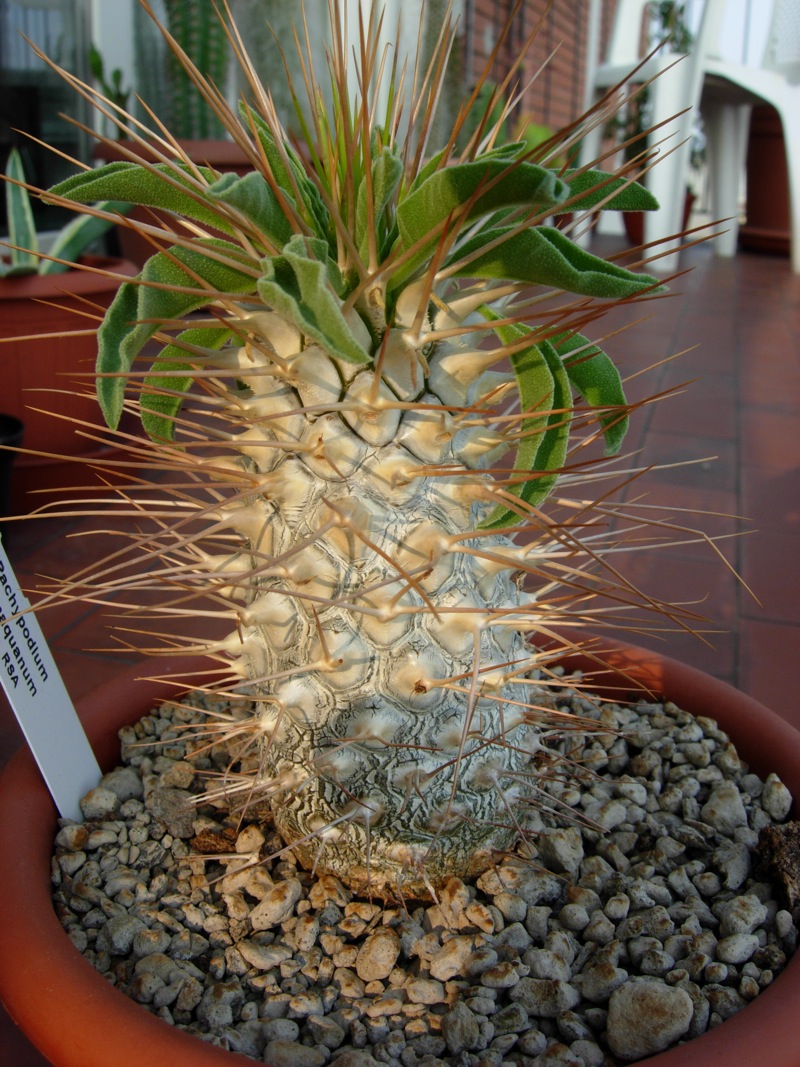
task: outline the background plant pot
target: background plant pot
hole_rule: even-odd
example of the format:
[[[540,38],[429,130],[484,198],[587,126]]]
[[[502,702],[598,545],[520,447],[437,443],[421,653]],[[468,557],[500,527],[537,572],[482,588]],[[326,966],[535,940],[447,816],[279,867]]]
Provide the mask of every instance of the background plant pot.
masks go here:
[[[789,183],[783,129],[779,115],[773,107],[765,104],[753,107],[751,114],[746,162],[747,183],[746,206],[746,223],[740,227],[738,240],[741,248],[751,251],[783,255],[790,255],[791,221]]]
[[[113,988],[74,948],[55,917],[48,882],[57,815],[30,753],[20,751],[0,777],[0,850],[8,875],[0,881],[0,914],[4,918],[3,951],[0,955],[0,996],[17,1024],[56,1067],[141,1067],[143,1048],[149,1063],[174,1067],[229,1067],[254,1061],[215,1048],[163,1022]],[[664,693],[687,710],[717,719],[755,771],[763,775],[774,769],[796,796],[800,796],[800,736],[789,724],[761,705],[719,681],[655,653],[607,640],[593,643],[591,654],[567,657],[565,664],[595,674],[593,687],[612,696],[629,695],[637,682],[654,693]],[[794,957],[774,983],[740,1013],[702,1037],[643,1062],[659,1067],[748,1067],[768,1061],[769,1067],[796,1067],[800,1062],[800,1033],[795,1020],[796,1003],[800,1002],[800,958]],[[142,716],[158,698],[176,693],[170,684],[135,680],[146,672],[139,664],[122,672],[116,681],[93,692],[81,704],[79,711],[102,767],[111,768],[118,755],[117,728]],[[197,662],[175,660],[172,675],[190,685],[189,671],[197,669]]]
[[[212,168],[220,173],[232,172],[241,175],[248,173],[254,168],[242,148],[232,141],[221,139],[202,140],[179,140],[180,147],[195,164]],[[116,230],[121,255],[141,268],[155,251],[153,244],[129,226],[120,223]],[[121,140],[112,144],[98,143],[93,152],[93,159],[102,164],[130,160],[128,152],[151,161],[151,157],[134,141]],[[136,206],[126,217],[136,222],[153,224],[154,217],[164,220],[166,216],[156,211]]]
[[[629,243],[636,248],[644,244],[644,212],[638,211],[628,211],[622,212],[624,229]],[[694,204],[697,196],[687,188],[685,195],[682,219],[682,231],[687,229]]]
[[[93,395],[92,375],[97,351],[94,333],[74,337],[74,331],[93,330],[101,313],[110,305],[120,281],[102,274],[76,269],[53,275],[28,275],[0,280],[0,343],[3,410],[26,423],[25,448],[45,455],[20,454],[16,457],[12,512],[26,514],[51,497],[30,495],[39,490],[49,490],[82,483],[88,478],[75,463],[60,461],[57,457],[99,458],[109,454],[109,446],[87,440],[78,430],[104,432],[103,420]],[[118,275],[131,276],[138,272],[134,264],[124,260],[87,257],[82,262]],[[4,339],[33,336],[31,340],[9,341]],[[89,425],[80,428],[71,420],[79,420]],[[42,412],[57,412],[57,417]]]
[[[19,447],[22,441],[24,429],[24,423],[13,415],[0,414],[0,446],[5,446],[0,449],[0,519],[11,514],[11,488],[12,468],[15,458],[15,452],[5,451],[5,447],[12,448]]]

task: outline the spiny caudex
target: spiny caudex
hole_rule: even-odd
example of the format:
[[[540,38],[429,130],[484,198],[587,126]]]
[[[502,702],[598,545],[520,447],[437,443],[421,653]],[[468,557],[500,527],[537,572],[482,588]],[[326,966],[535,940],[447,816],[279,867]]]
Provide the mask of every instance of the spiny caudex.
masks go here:
[[[339,0],[330,0],[329,105],[317,83],[302,22],[295,42],[310,113],[297,103],[300,148],[285,133],[226,8],[220,13],[248,89],[235,112],[167,35],[168,43],[253,166],[247,175],[222,174],[188,159],[163,127],[150,130],[70,76],[61,72],[139,147],[129,160],[83,171],[49,191],[47,199],[91,212],[99,199],[127,201],[168,214],[133,224],[153,242],[154,252],[137,279],[125,281],[99,329],[98,394],[109,426],[116,428],[124,411],[138,410],[150,439],[120,436],[129,449],[127,484],[116,489],[117,511],[156,523],[61,593],[98,600],[161,586],[168,620],[196,613],[193,597],[234,627],[225,639],[187,646],[218,659],[232,710],[214,729],[242,739],[241,764],[210,791],[236,807],[266,803],[282,836],[303,863],[376,895],[425,896],[452,875],[473,876],[515,842],[553,766],[548,739],[568,727],[547,695],[547,653],[535,646],[558,623],[591,619],[593,595],[608,592],[623,611],[655,605],[623,582],[604,558],[614,508],[605,499],[567,499],[561,488],[578,483],[587,441],[618,453],[630,414],[618,371],[608,356],[583,334],[608,306],[650,296],[659,283],[583,251],[556,222],[571,212],[574,227],[595,208],[649,209],[655,202],[629,175],[547,162],[572,157],[585,124],[607,122],[603,106],[531,153],[525,143],[498,143],[498,127],[482,119],[464,150],[454,147],[481,87],[466,99],[447,145],[426,143],[456,27],[448,20],[427,69],[400,64],[395,52],[380,47],[380,12],[347,27]],[[515,98],[522,56],[490,102]],[[156,470],[161,497],[148,490],[146,472]],[[254,695],[255,712],[238,709]]]

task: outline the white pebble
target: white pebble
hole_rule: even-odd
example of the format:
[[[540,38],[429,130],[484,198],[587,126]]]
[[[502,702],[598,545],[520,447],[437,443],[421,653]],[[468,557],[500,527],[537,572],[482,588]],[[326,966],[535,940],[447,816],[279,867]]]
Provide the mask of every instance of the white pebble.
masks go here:
[[[601,1048],[595,1042],[583,1039],[579,1039],[570,1045],[570,1052],[581,1060],[584,1067],[601,1067],[606,1061],[605,1055]]]
[[[608,898],[604,907],[605,914],[613,921],[621,921],[627,917],[630,907],[630,902],[628,897],[622,894],[616,894]]]
[[[356,972],[361,979],[366,982],[387,978],[393,970],[401,949],[400,939],[395,930],[389,927],[380,927],[368,937],[359,950],[356,962]],[[439,978],[439,974],[433,976]]]
[[[720,919],[720,934],[724,937],[734,934],[750,934],[766,921],[768,912],[766,907],[754,894],[748,894],[728,900],[714,910]]]
[[[443,1003],[446,999],[444,987],[441,982],[430,979],[419,978],[410,982],[406,988],[409,1001],[419,1004],[428,1004]]]
[[[564,827],[542,835],[537,842],[541,862],[547,869],[558,872],[564,871],[576,876],[584,855],[583,843],[580,831],[575,827]]]
[[[302,885],[297,878],[277,883],[250,913],[250,922],[254,930],[264,930],[284,921],[290,917],[296,904],[302,898]]]
[[[747,826],[747,818],[740,792],[734,783],[725,780],[714,788],[708,800],[701,809],[701,818],[722,833],[730,834],[738,827]]]
[[[607,1033],[609,1045],[614,1054],[626,1060],[634,1060],[660,1052],[686,1033],[691,1023],[693,1014],[693,1003],[687,991],[656,979],[625,983],[613,992],[610,999],[607,1022]]]
[[[720,939],[717,944],[717,955],[723,962],[731,964],[741,964],[749,960],[759,946],[758,937],[754,934],[743,934],[739,933]]]
[[[774,773],[770,773],[765,780],[761,801],[763,807],[772,818],[779,822],[784,821],[788,816],[792,803],[792,797],[788,789]]]
[[[110,789],[98,786],[87,793],[80,801],[80,805],[84,818],[88,820],[97,819],[104,819],[114,815],[120,808],[120,797]]]
[[[567,929],[573,931],[579,931],[584,929],[589,923],[589,916],[585,908],[578,904],[567,904],[559,911],[559,919],[562,925]]]
[[[776,913],[775,920],[776,934],[783,939],[790,935],[794,929],[794,925],[791,913],[786,910],[782,909]]]

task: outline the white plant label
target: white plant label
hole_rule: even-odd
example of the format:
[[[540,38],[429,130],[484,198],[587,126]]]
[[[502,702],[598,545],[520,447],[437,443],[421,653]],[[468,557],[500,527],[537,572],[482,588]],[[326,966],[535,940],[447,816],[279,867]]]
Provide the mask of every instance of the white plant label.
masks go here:
[[[101,771],[36,618],[23,594],[4,549],[0,538],[0,680],[34,757],[62,817],[81,820],[79,799],[99,781]]]

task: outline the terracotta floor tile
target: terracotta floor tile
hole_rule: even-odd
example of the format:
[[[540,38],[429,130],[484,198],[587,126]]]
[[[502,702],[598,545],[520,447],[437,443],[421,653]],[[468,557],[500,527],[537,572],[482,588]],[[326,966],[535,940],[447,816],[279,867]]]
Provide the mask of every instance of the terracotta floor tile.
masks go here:
[[[701,540],[703,532],[710,538],[718,538],[718,545],[725,557],[735,564],[739,553],[737,534],[751,527],[737,514],[738,496],[733,490],[711,489],[694,485],[680,485],[665,480],[672,472],[649,472],[630,486],[626,493],[629,512],[653,523],[652,532],[662,543],[654,552],[674,557],[697,556],[713,559],[715,552]]]
[[[773,368],[767,369],[755,359],[747,361],[747,365],[742,368],[741,384],[740,388],[743,402],[751,407],[763,407],[790,413],[800,411],[800,363],[783,369],[777,381]]]
[[[693,486],[713,491],[735,489],[737,482],[737,455],[734,441],[697,435],[666,433],[668,432],[649,432],[641,456],[641,462],[659,467],[651,477],[671,484]]]
[[[796,369],[799,350],[798,340],[794,335],[792,324],[770,312],[749,312],[743,306],[738,319],[737,333],[739,357],[739,369],[744,374],[743,382],[747,388],[745,395],[750,403],[755,402],[754,390],[758,389],[761,394],[775,402],[775,380],[785,374],[791,375]],[[771,394],[767,389],[772,386]]]
[[[118,674],[121,667],[126,665],[141,657],[107,657],[78,654],[66,654],[61,652],[58,657],[59,670],[73,702],[77,702],[87,693],[96,687],[114,679]]]
[[[44,1058],[18,1029],[0,1005],[0,1067],[49,1067],[50,1061]]]
[[[717,634],[707,634],[701,642],[691,635],[679,634],[670,639],[665,653],[672,658],[686,663],[715,677],[735,685],[737,676],[737,639],[734,633],[726,632]],[[658,647],[653,643],[652,648]]]
[[[707,375],[700,380],[692,382],[682,391],[653,405],[653,415],[649,428],[651,432],[684,434],[714,438],[735,439],[738,431],[738,421],[735,403],[735,378],[729,374]],[[671,384],[670,379],[676,376],[671,373],[663,385]]]
[[[722,567],[704,560],[675,560],[658,557],[651,552],[620,563],[620,571],[641,590],[675,606],[675,620],[641,609],[626,616],[613,606],[608,613],[608,618],[618,618],[621,625],[635,629],[634,619],[640,620],[638,631],[629,635],[631,641],[679,659],[728,681],[736,682],[736,631],[738,594],[735,579]]]
[[[744,512],[752,521],[752,526],[758,530],[770,530],[777,533],[800,535],[800,466],[780,471],[754,466],[742,466],[741,473],[742,507]]]
[[[23,545],[9,551],[9,558],[17,569],[23,569],[29,573],[47,577],[63,578],[70,577],[87,567],[95,565],[102,557],[123,547],[128,539],[111,533],[89,534],[85,532],[86,524],[69,523],[65,535],[51,537],[33,552],[26,551]],[[103,528],[112,528],[112,523],[104,518],[100,518]],[[117,529],[121,531],[126,528],[120,519],[115,524]]]
[[[800,467],[800,418],[797,412],[786,412],[760,408],[744,407],[741,414],[741,433],[742,463],[744,467],[755,466],[767,468],[776,473],[794,470]]]
[[[26,519],[22,521],[5,520],[2,527],[3,543],[9,557],[15,565],[22,559],[39,551],[42,547],[55,540],[60,540],[63,536],[63,531],[70,525],[63,520]]]
[[[691,378],[712,378],[716,375],[726,375],[734,372],[736,357],[736,336],[731,320],[724,321],[713,317],[705,317],[699,321],[695,318],[683,320],[680,332],[676,334],[673,351],[684,353],[675,362],[684,373],[688,370]]]
[[[749,601],[742,610],[748,617],[772,621],[800,622],[800,536],[778,533],[768,529],[759,531],[753,538],[743,540],[742,547],[742,576],[757,597],[760,603]]]
[[[797,666],[800,655],[800,625],[787,626],[745,617],[740,622],[739,657],[741,666],[739,684],[742,690],[760,701],[789,721],[800,730],[800,701],[797,697]]]
[[[222,638],[232,631],[234,625],[228,620],[207,620],[199,614],[189,618],[182,618],[177,621],[154,617],[147,612],[131,617],[118,617],[110,612],[88,616],[59,637],[58,646],[62,650],[78,653],[87,651],[104,660],[115,660],[120,656],[127,658],[126,647],[166,647],[168,643],[174,647],[182,647],[199,639],[209,640]]]
[[[24,741],[23,735],[4,693],[0,692],[0,768],[3,767]]]
[[[71,699],[75,704],[87,693],[99,685],[112,680],[118,675],[120,667],[120,659],[105,659],[77,653],[66,653],[54,648],[54,655],[59,671]],[[4,694],[0,691],[0,766],[2,766],[23,741],[23,735],[12,710]]]
[[[76,601],[69,603],[52,603],[42,607],[36,615],[46,639],[52,643],[57,642],[60,635],[70,629],[75,623],[89,615],[94,615],[94,608],[90,605]],[[36,577],[15,566],[15,574],[24,593],[33,605],[37,603],[38,581]]]

